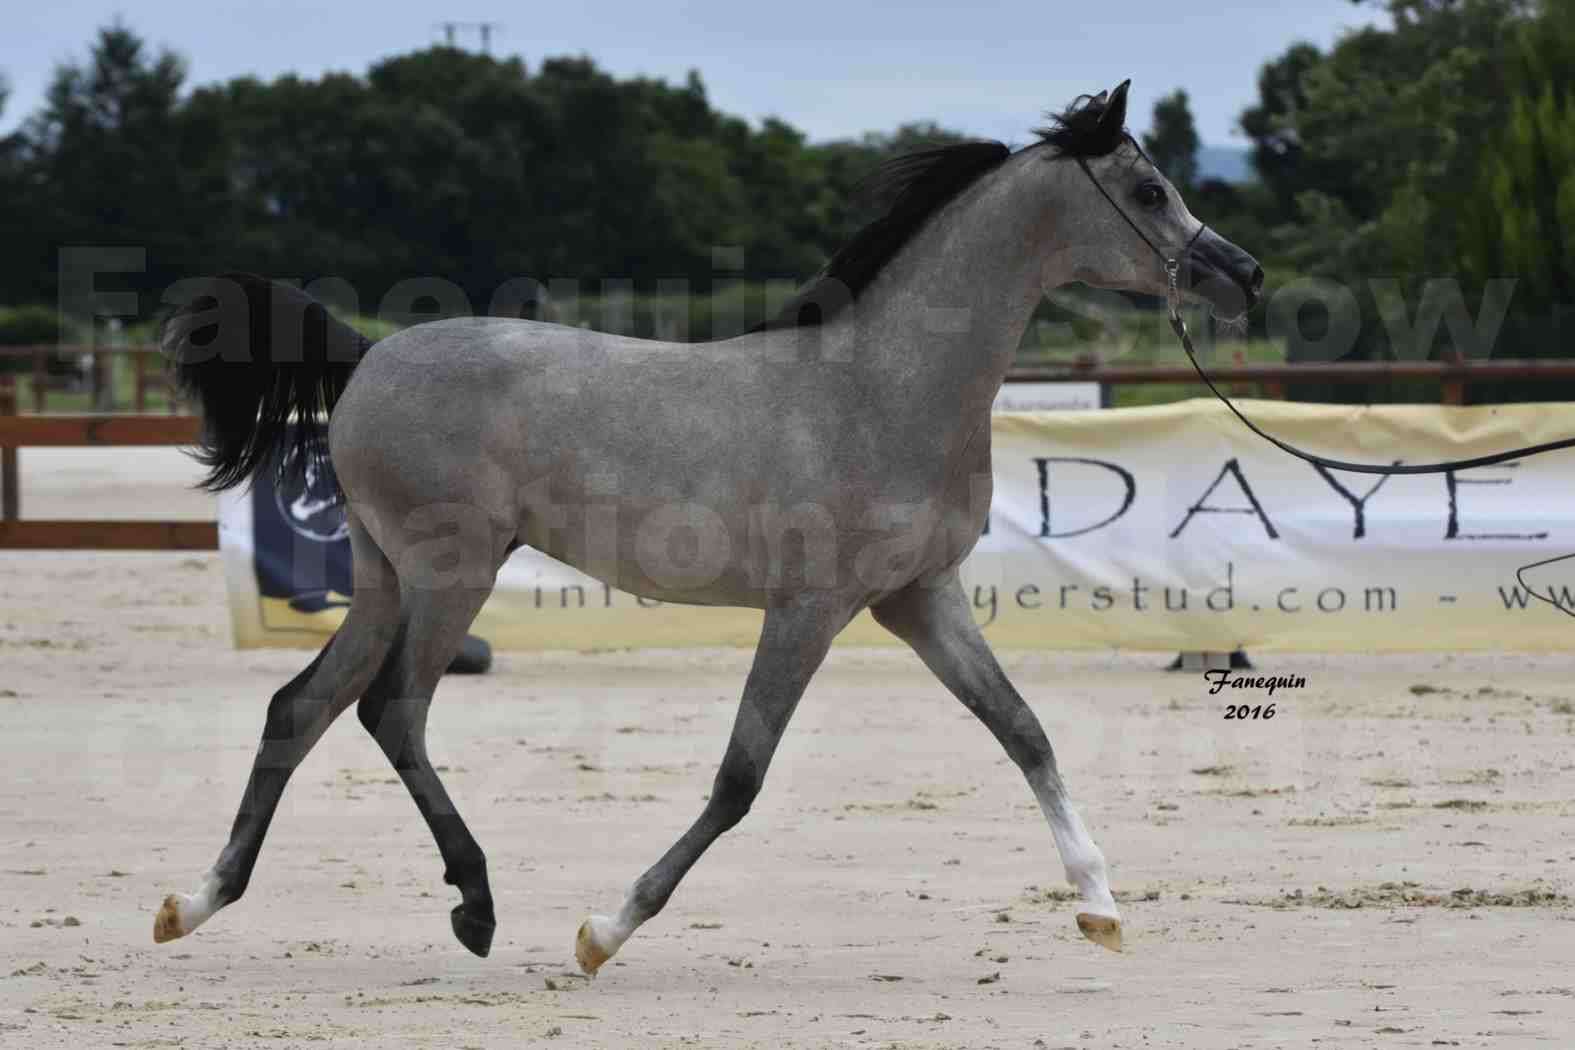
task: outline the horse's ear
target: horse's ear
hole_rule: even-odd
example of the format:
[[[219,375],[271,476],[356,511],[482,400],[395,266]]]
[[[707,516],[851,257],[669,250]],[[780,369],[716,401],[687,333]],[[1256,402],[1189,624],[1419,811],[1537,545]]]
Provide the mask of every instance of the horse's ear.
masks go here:
[[[1119,137],[1125,125],[1129,87],[1131,82],[1129,78],[1119,84],[1111,93],[1107,101],[1100,122],[1100,130],[1113,137]]]

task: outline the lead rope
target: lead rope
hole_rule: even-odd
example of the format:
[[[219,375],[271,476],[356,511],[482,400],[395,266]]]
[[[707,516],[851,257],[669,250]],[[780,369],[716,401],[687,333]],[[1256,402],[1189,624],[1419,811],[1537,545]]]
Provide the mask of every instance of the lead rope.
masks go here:
[[[1329,458],[1306,452],[1265,432],[1244,416],[1218,388],[1202,368],[1184,320],[1179,314],[1178,259],[1168,257],[1164,263],[1169,282],[1167,298],[1170,326],[1180,341],[1195,370],[1209,389],[1250,431],[1285,451],[1306,461],[1329,468],[1359,473],[1389,475],[1395,474],[1410,475],[1433,473],[1490,465],[1565,448],[1575,447],[1575,437],[1473,458],[1412,465],[1382,465],[1357,463]]]
[[[1194,346],[1185,322],[1179,313],[1180,297],[1178,284],[1179,262],[1177,258],[1166,258],[1165,265],[1168,280],[1167,301],[1170,326],[1182,345],[1195,370],[1214,395],[1253,433],[1289,453],[1309,462],[1331,468],[1371,474],[1421,474],[1493,464],[1575,445],[1575,439],[1567,439],[1477,458],[1407,466],[1386,466],[1351,463],[1307,453],[1263,431],[1244,416],[1215,385],[1198,362]],[[1516,581],[1531,596],[1552,606],[1565,615],[1575,617],[1575,613],[1556,600],[1550,587],[1548,594],[1540,593],[1525,580],[1524,572],[1575,558],[1575,552],[1524,565],[1516,569]]]
[[[1295,457],[1326,468],[1368,474],[1391,475],[1417,475],[1486,466],[1575,446],[1575,437],[1474,458],[1409,465],[1364,464],[1334,459],[1306,452],[1262,430],[1239,411],[1202,368],[1184,318],[1180,314],[1181,296],[1179,285],[1180,258],[1188,252],[1207,227],[1203,223],[1175,256],[1166,255],[1125,212],[1092,173],[1084,157],[1078,156],[1076,160],[1085,174],[1104,198],[1162,262],[1167,278],[1167,307],[1169,323],[1197,374],[1208,388],[1249,431]],[[1521,566],[1516,571],[1517,582],[1531,595],[1575,619],[1575,610],[1566,608],[1554,597],[1540,593],[1528,584],[1524,577],[1525,571],[1575,558],[1575,552]]]

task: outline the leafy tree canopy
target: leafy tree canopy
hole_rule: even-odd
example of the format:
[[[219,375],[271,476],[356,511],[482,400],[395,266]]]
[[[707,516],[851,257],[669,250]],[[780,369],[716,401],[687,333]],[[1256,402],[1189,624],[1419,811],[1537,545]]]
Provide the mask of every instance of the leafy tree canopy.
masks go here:
[[[1184,89],[1179,89],[1159,99],[1154,106],[1150,131],[1143,136],[1143,147],[1156,164],[1183,193],[1198,182],[1198,151],[1201,144],[1189,105],[1188,95]]]

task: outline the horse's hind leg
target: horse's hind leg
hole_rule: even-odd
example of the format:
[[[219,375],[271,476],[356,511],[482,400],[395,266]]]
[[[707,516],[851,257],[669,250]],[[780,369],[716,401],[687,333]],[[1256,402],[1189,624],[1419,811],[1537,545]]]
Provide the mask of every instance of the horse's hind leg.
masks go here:
[[[169,895],[155,918],[154,941],[167,942],[192,932],[218,910],[240,898],[245,891],[272,818],[290,776],[335,718],[360,696],[386,658],[398,627],[399,595],[390,564],[352,516],[350,532],[354,559],[355,584],[351,607],[342,626],[310,665],[272,697],[254,764],[228,842],[196,893]]]
[[[358,705],[360,723],[371,733],[403,781],[434,836],[445,864],[444,881],[459,888],[463,900],[451,913],[452,930],[463,945],[478,956],[487,956],[496,926],[484,855],[451,801],[426,752],[427,711],[439,679],[460,648],[467,630],[492,590],[490,585],[483,587],[459,586],[431,588],[406,586],[403,602],[403,624],[399,639],[387,662]]]
[[[616,917],[593,915],[579,927],[575,953],[582,968],[592,974],[623,945],[636,928],[659,912],[684,875],[715,840],[745,816],[760,789],[774,751],[807,684],[825,656],[835,636],[850,619],[849,611],[839,606],[804,603],[767,610],[762,633],[724,757],[703,813],[664,855],[634,883]]]
[[[1066,794],[1049,741],[1035,715],[1013,687],[993,655],[974,620],[968,599],[954,573],[948,582],[932,587],[912,586],[871,608],[876,620],[907,642],[952,693],[989,728],[1027,778],[1051,827],[1069,881],[1084,898],[1076,920],[1084,936],[1105,947],[1119,951],[1121,944],[1120,918],[1110,891],[1103,854],[1092,840]]]

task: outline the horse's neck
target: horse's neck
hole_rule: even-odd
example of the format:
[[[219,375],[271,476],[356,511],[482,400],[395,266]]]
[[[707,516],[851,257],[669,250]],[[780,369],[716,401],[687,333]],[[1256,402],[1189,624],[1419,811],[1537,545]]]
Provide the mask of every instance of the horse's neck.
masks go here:
[[[1051,247],[1053,210],[1034,194],[1043,190],[1043,173],[1025,169],[1035,159],[1013,158],[942,208],[886,266],[855,306],[860,345],[858,355],[897,396],[952,408],[960,422],[987,415],[1042,293],[1042,265]]]

